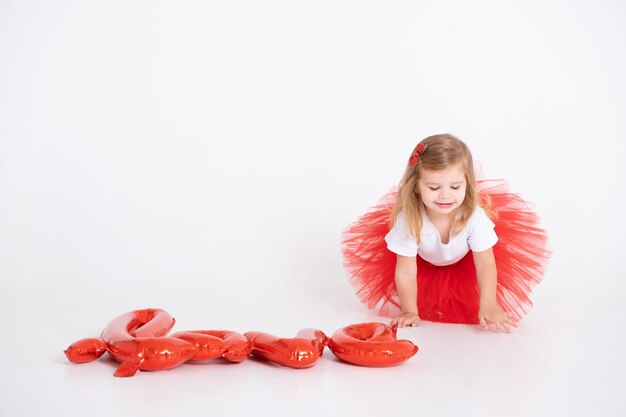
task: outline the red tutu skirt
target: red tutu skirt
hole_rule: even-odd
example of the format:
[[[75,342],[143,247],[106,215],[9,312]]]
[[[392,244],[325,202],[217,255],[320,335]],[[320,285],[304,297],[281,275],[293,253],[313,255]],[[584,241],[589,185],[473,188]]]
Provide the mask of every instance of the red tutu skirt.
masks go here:
[[[506,182],[502,180],[477,180],[477,188],[482,201],[488,201],[487,206],[495,215],[493,219],[498,240],[493,250],[498,272],[497,279],[497,303],[505,311],[520,319],[527,313],[532,304],[529,296],[534,286],[541,281],[551,252],[547,250],[547,232],[539,227],[539,218],[519,195],[510,193]],[[395,316],[401,313],[395,282],[396,254],[388,250],[384,238],[389,230],[389,220],[397,195],[397,190],[392,190],[356,222],[343,231],[342,248],[344,263],[357,294],[368,307],[384,316]],[[438,322],[478,324],[479,294],[472,251],[454,265],[434,266],[417,255],[417,304],[420,319]]]

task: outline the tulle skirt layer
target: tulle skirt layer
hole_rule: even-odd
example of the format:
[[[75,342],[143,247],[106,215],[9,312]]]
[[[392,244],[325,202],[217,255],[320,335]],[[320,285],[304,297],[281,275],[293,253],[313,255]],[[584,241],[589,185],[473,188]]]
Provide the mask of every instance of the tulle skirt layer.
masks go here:
[[[540,282],[551,253],[547,249],[547,233],[539,225],[539,218],[519,195],[510,193],[506,182],[502,180],[484,180],[476,182],[481,199],[494,214],[493,219],[498,240],[493,250],[498,272],[497,303],[505,311],[520,319],[526,314],[532,305],[530,294],[534,286]],[[389,221],[398,190],[392,190],[365,214],[345,230],[342,237],[342,250],[345,267],[360,299],[371,309],[385,316],[394,316],[401,312],[394,278],[396,261],[396,255],[387,249],[384,238],[389,230]],[[424,320],[452,323],[478,324],[479,294],[473,258],[471,250],[465,257],[452,265],[434,266],[417,255],[417,305],[420,317]]]

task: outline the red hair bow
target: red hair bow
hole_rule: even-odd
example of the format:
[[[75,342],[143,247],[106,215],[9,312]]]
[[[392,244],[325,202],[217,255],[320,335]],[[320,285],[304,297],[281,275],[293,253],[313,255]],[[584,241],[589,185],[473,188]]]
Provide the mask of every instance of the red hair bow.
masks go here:
[[[425,151],[426,147],[426,145],[421,143],[416,146],[409,160],[409,165],[412,166],[416,165],[419,161],[420,163],[420,158],[421,154]]]

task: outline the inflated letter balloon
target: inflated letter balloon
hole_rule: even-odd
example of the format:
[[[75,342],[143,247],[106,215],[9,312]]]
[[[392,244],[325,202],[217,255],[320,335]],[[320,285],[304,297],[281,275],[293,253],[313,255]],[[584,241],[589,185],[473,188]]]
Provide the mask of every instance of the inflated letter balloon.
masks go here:
[[[170,336],[181,339],[196,345],[196,352],[189,360],[196,361],[209,360],[222,357],[232,362],[240,362],[246,359],[251,352],[252,348],[251,343],[242,334],[230,331],[220,330],[194,330],[175,333]]]
[[[396,340],[396,328],[379,323],[364,323],[347,326],[335,332],[330,340],[322,331],[315,329],[303,329],[293,338],[280,338],[264,332],[249,332],[242,334],[225,330],[202,330],[184,331],[165,337],[176,321],[162,309],[145,309],[134,311],[118,316],[107,325],[99,338],[82,339],[72,344],[64,351],[69,361],[76,363],[88,362],[97,359],[106,351],[121,364],[113,375],[120,377],[131,377],[139,370],[149,371],[173,368],[187,361],[204,361],[222,357],[230,362],[240,362],[246,359],[251,353],[265,360],[284,366],[295,368],[305,368],[315,365],[321,356],[326,344],[339,359],[352,364],[367,366],[388,366],[407,360],[417,352],[418,348],[409,340]]]
[[[130,312],[117,317],[106,326],[102,333],[101,339],[108,344],[108,350],[115,360],[121,363],[114,375],[120,377],[132,376],[139,370],[149,371],[154,370],[168,369],[177,366],[190,358],[195,354],[196,346],[184,340],[171,337],[163,337],[173,326],[175,321],[168,313],[160,309],[145,309]]]
[[[276,363],[280,365],[295,368],[306,368],[314,365],[321,356],[324,349],[328,342],[328,338],[322,331],[315,329],[304,329],[297,333],[296,338],[279,338],[270,334],[259,332],[246,332],[245,336],[249,339],[252,344],[252,354],[268,361]]]
[[[397,326],[391,327],[381,323],[362,323],[348,326],[336,331],[331,338],[328,345],[335,356],[348,363],[364,366],[390,366],[405,361],[417,353],[418,347],[408,340],[397,340],[396,334]]]

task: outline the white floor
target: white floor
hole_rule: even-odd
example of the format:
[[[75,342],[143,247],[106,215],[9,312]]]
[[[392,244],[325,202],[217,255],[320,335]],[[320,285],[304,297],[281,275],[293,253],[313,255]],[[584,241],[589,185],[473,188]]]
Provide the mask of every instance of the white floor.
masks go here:
[[[153,416],[218,414],[223,415],[318,415],[322,413],[344,413],[370,415],[416,412],[437,416],[459,415],[476,416],[547,416],[559,413],[575,416],[593,415],[620,416],[626,404],[623,394],[626,366],[624,356],[623,305],[617,293],[591,296],[582,288],[563,292],[558,283],[563,276],[576,276],[577,268],[555,258],[543,285],[536,290],[536,306],[513,334],[487,333],[474,326],[425,323],[417,328],[400,330],[399,336],[415,342],[421,350],[409,362],[390,368],[356,367],[339,362],[328,349],[315,367],[302,370],[287,369],[253,359],[235,365],[218,361],[194,365],[184,364],[170,371],[140,372],[133,378],[122,379],[111,376],[118,364],[104,357],[93,363],[70,365],[61,351],[79,337],[97,336],[108,320],[125,311],[124,307],[144,308],[146,301],[132,303],[130,298],[146,299],[139,294],[125,294],[124,288],[86,288],[47,290],[19,287],[3,292],[1,312],[4,319],[1,391],[3,415],[32,416],[50,413],[71,416],[139,415]],[[155,306],[166,308],[178,321],[175,330],[225,328],[238,331],[260,330],[289,338],[303,327],[316,327],[329,334],[346,324],[376,320],[355,303],[346,287],[333,293],[321,285],[309,284],[305,294],[292,295],[291,301],[273,303],[268,294],[264,302],[250,302],[250,309],[233,309],[219,303],[219,297],[185,290],[152,298]],[[343,287],[341,272],[336,268],[337,287]]]
[[[0,375],[0,416],[231,416],[410,415],[439,416],[621,416],[625,415],[626,273],[623,258],[626,109],[624,4],[610,0],[593,2],[547,1],[515,5],[496,1],[378,2],[339,0],[304,3],[290,1],[186,2],[146,1],[64,2],[0,1]],[[543,282],[533,293],[535,307],[512,334],[496,334],[471,326],[427,323],[398,333],[420,346],[416,357],[392,368],[364,368],[341,363],[327,350],[315,367],[298,371],[251,359],[239,364],[214,362],[114,379],[115,362],[104,358],[82,365],[69,364],[62,352],[72,341],[98,335],[112,318],[127,311],[150,307],[163,308],[178,320],[174,330],[199,329],[258,330],[289,338],[302,328],[317,328],[329,334],[348,324],[378,320],[360,305],[346,279],[339,251],[341,230],[398,181],[409,153],[419,138],[448,131],[466,140],[488,177],[509,178],[514,191],[534,202],[551,239],[554,255]]]

